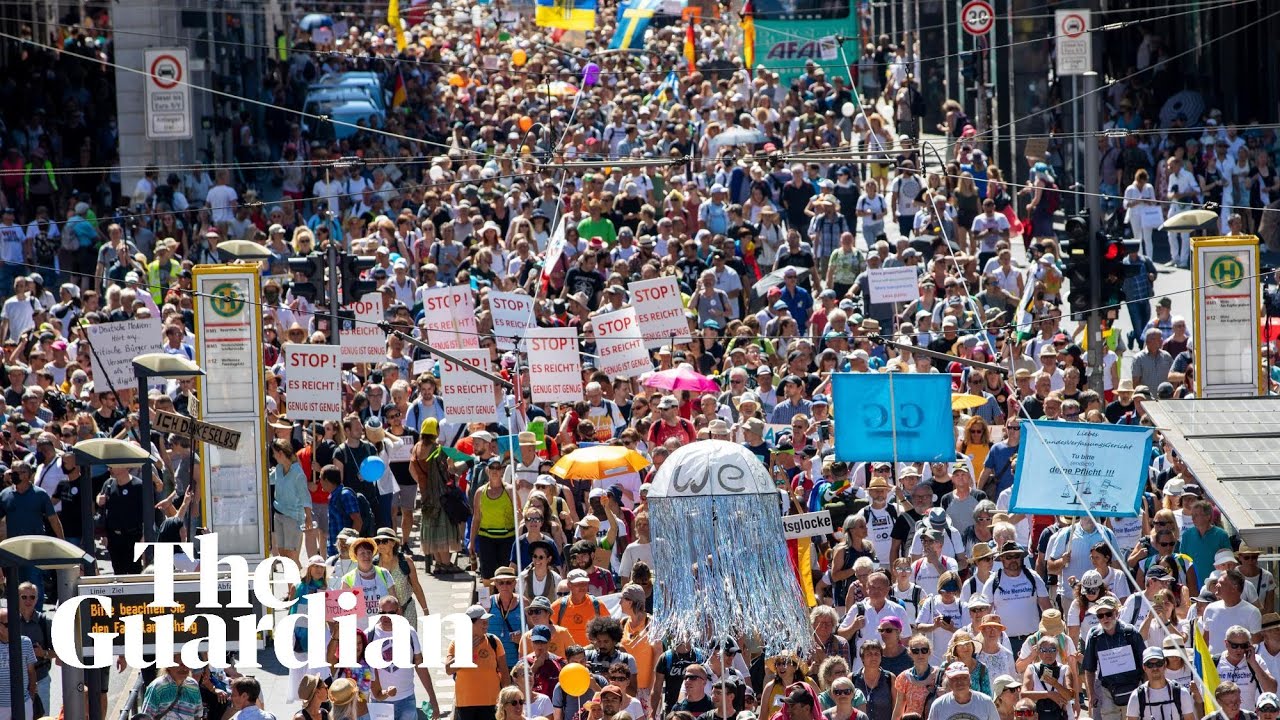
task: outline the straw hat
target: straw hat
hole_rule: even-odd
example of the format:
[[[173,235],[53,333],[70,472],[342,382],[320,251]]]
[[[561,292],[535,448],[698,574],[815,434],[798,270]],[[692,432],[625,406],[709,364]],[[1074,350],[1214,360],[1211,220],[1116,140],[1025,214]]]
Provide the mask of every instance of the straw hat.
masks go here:
[[[367,545],[373,554],[376,556],[378,551],[377,550],[376,542],[373,538],[361,537],[350,542],[348,549],[349,558],[353,561],[357,561],[357,550],[362,547]]]
[[[349,678],[341,678],[333,682],[329,689],[330,698],[335,707],[340,706],[347,705],[355,701],[358,695],[358,690],[355,681]]]
[[[1039,630],[1042,636],[1056,636],[1065,632],[1066,627],[1062,618],[1061,612],[1055,609],[1051,609],[1046,611],[1042,614],[1039,626]]]
[[[297,692],[299,700],[304,703],[309,702],[314,695],[322,681],[319,675],[313,674],[303,675],[300,681]]]
[[[765,663],[766,671],[772,674],[777,674],[777,660],[790,660],[797,664],[797,672],[803,675],[808,675],[809,670],[807,662],[792,651],[786,650],[766,659]]]

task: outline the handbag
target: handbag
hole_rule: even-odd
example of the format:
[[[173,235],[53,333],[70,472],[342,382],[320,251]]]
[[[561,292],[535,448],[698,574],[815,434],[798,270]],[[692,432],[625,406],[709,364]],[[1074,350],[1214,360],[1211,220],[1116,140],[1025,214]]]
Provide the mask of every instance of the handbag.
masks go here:
[[[451,522],[456,524],[465,522],[473,514],[470,505],[465,493],[457,485],[455,481],[450,480],[445,486],[440,499],[442,510]]]

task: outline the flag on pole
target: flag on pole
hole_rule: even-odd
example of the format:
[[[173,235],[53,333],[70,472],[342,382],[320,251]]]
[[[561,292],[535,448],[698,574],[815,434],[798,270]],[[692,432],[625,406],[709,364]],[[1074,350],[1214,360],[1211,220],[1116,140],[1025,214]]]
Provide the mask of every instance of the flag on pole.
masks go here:
[[[688,74],[691,75],[696,71],[696,40],[694,22],[692,15],[687,22],[683,52],[683,55],[687,62],[688,68]]]
[[[393,91],[393,95],[391,104],[393,109],[397,109],[407,101],[407,91],[402,72],[398,71],[396,77]]]
[[[1033,274],[1026,282],[1024,292],[1018,304],[1015,316],[1015,331],[1018,341],[1026,341],[1037,334],[1033,309],[1035,296],[1036,280]]]
[[[536,0],[535,22],[537,26],[587,32],[595,30],[597,0]]]
[[[744,65],[749,75],[753,72],[755,65],[755,44],[756,40],[754,22],[754,5],[753,0],[746,0],[741,13],[741,27],[743,34],[743,55]]]
[[[662,0],[628,0],[619,5],[615,32],[609,46],[610,50],[638,50],[643,49],[644,34],[650,21],[660,6]]]
[[[672,69],[649,97],[645,101],[646,105],[656,100],[660,103],[664,104],[678,95],[678,88],[679,82],[677,73]]]
[[[1214,700],[1214,693],[1220,683],[1220,681],[1215,662],[1200,627],[1199,621],[1192,623],[1196,672],[1203,679],[1203,686],[1202,691],[1205,715],[1212,713],[1217,709]]]
[[[801,590],[806,607],[814,607],[817,603],[812,578],[812,565],[813,559],[811,538],[805,537],[796,539],[787,539],[788,555]]]
[[[395,35],[397,51],[403,51],[407,47],[407,43],[401,21],[399,9],[399,0],[389,0],[387,12],[387,21]]]

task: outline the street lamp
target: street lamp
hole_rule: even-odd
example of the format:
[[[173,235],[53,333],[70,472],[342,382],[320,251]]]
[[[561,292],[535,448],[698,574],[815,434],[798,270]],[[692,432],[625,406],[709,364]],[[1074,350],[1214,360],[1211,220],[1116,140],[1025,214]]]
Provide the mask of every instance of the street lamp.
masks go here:
[[[94,465],[129,467],[150,466],[152,458],[148,450],[139,445],[119,439],[101,438],[85,440],[77,443],[71,448],[80,469],[79,485],[81,522],[81,549],[86,558],[86,575],[97,574],[94,560],[93,505],[94,501],[90,468]],[[85,680],[88,700],[88,715],[79,715],[94,720],[99,719],[101,708],[97,699],[103,691],[101,684],[101,674],[92,671],[86,675],[81,671],[63,663],[64,673],[63,688],[74,688],[80,685],[79,678],[67,678],[68,671],[72,670]],[[80,698],[79,693],[64,693],[65,698]],[[68,711],[67,718],[78,717]]]
[[[22,672],[17,669],[23,666],[20,624],[19,586],[22,581],[18,570],[23,567],[33,567],[40,570],[73,571],[94,559],[77,546],[59,538],[40,535],[26,535],[10,538],[0,543],[0,566],[6,567],[6,602],[9,614],[7,619],[10,678],[11,717],[15,720],[25,720],[25,707],[21,700],[27,690],[22,683]],[[72,679],[73,685],[67,686],[66,670],[71,667],[64,664],[64,691],[80,685],[77,679]],[[65,697],[78,696],[78,692],[64,692]],[[65,587],[74,583],[59,583]],[[68,712],[67,717],[76,717]]]
[[[138,383],[139,409],[139,436],[140,442],[149,455],[150,449],[150,409],[147,390],[148,380],[155,378],[181,378],[201,376],[205,374],[196,363],[181,356],[162,353],[150,353],[141,355],[133,359],[132,363]],[[148,462],[142,465],[142,500],[144,513],[152,513],[155,503],[155,491],[152,480],[152,465]],[[154,542],[156,538],[155,524],[148,515],[148,521],[144,523],[144,542]]]

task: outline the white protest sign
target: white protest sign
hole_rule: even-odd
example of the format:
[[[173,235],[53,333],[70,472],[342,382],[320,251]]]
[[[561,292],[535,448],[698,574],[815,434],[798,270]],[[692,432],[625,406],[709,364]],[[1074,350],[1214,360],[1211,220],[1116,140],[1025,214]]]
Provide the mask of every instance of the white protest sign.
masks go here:
[[[342,380],[340,348],[336,346],[285,343],[283,349],[286,384],[286,407],[291,420],[316,420],[321,421],[342,419]]]
[[[429,290],[422,294],[423,310],[429,343],[441,350],[448,351],[479,347],[478,328],[475,313],[475,301],[469,287],[454,286]]]
[[[533,298],[527,294],[496,292],[491,292],[488,297],[492,320],[493,330],[498,348],[505,350],[515,349],[517,345],[515,339],[524,337],[533,320]]]
[[[576,402],[583,397],[582,371],[576,328],[536,328],[529,328],[526,334],[528,350],[530,386],[533,402]]]
[[[455,423],[494,422],[497,418],[497,403],[495,393],[495,383],[446,358],[441,357],[441,383],[439,394],[443,399],[448,420]],[[450,353],[472,366],[486,371],[490,370],[488,350],[464,349]]]
[[[134,358],[143,354],[159,352],[163,341],[161,321],[158,317],[88,325],[85,329],[92,348],[91,362],[95,392],[105,392],[109,390],[108,380],[118,390],[136,388],[136,379],[131,362]]]
[[[354,314],[355,321],[351,328],[340,330],[341,362],[350,364],[382,361],[386,356],[386,333],[376,324],[384,321],[383,298],[379,292],[365,294],[358,302],[351,303],[348,307]]]
[[[630,306],[620,310],[594,317],[591,321],[597,340],[597,368],[609,376],[635,377],[654,369],[646,350],[639,326],[636,310]]]
[[[414,360],[412,366],[412,373],[415,378],[425,373],[430,373],[435,363],[435,360],[431,358],[425,358],[423,359]]]
[[[669,276],[634,283],[630,285],[633,304],[644,337],[646,349],[654,349],[672,343],[671,337],[684,338],[689,335],[689,328],[677,279]]]
[[[830,534],[834,532],[833,522],[829,511],[825,510],[817,512],[782,517],[784,536],[788,539],[796,539],[821,535]]]
[[[868,270],[870,287],[870,302],[875,303],[906,302],[914,300],[919,297],[917,268],[913,266],[898,266],[893,267]]]

